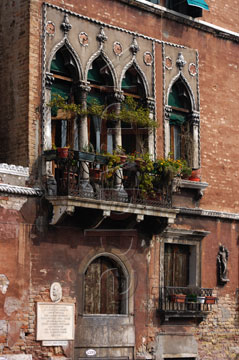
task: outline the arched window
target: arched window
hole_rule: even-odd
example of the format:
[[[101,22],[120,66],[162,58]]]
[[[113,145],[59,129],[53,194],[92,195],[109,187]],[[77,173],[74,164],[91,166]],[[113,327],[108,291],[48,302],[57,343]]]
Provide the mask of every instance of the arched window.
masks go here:
[[[126,151],[128,153],[137,152],[141,153],[148,152],[148,129],[138,127],[134,124],[130,124],[122,122],[121,126],[122,128],[122,146]],[[121,88],[124,93],[124,96],[129,96],[133,98],[139,105],[145,105],[145,99],[146,97],[144,85],[141,77],[139,73],[135,67],[131,66],[126,72],[122,81]]]
[[[169,94],[168,105],[171,106],[172,111],[170,115],[169,121],[170,129],[170,152],[175,160],[181,158],[186,160],[191,167],[193,164],[193,127],[190,118],[192,110],[190,98],[186,87],[180,78],[172,87]]]
[[[113,92],[113,80],[110,69],[104,59],[100,56],[94,60],[88,72],[87,80],[90,84],[91,90],[87,97],[87,104],[89,107],[92,103],[96,103],[99,105],[104,105],[105,109],[112,101],[111,95]],[[94,150],[98,152],[103,151],[107,151],[111,150],[113,146],[111,137],[109,138],[107,130],[113,126],[107,121],[103,119],[97,118],[90,116],[88,122],[89,140],[89,144],[91,144]]]
[[[69,103],[74,102],[73,83],[78,77],[77,72],[77,68],[74,60],[67,49],[64,47],[57,51],[52,61],[50,70],[53,75],[54,79],[51,92],[51,96],[52,100],[55,96],[59,95],[65,99]],[[52,119],[52,143],[57,147],[61,147],[70,146],[74,148],[77,141],[75,137],[77,133],[74,128],[74,123],[73,119],[69,115],[67,116],[60,110],[53,107],[51,111]]]
[[[85,272],[84,281],[84,314],[127,314],[127,278],[121,266],[112,258],[105,256],[100,256],[92,261]]]

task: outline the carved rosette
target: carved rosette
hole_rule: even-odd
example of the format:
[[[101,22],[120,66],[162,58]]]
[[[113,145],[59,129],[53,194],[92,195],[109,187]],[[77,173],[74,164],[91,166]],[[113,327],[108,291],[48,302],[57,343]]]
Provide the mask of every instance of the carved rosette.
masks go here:
[[[170,69],[171,71],[173,67],[173,63],[171,57],[167,56],[165,59],[165,68],[170,71]]]
[[[176,61],[176,64],[180,71],[182,71],[183,67],[185,66],[187,62],[186,62],[182,53],[183,52],[179,52],[178,55],[178,57]]]
[[[121,55],[123,50],[122,49],[122,44],[121,46],[120,42],[116,41],[115,43],[114,41],[113,47],[113,51],[116,56],[120,56]]]
[[[69,19],[68,14],[65,14],[64,16],[64,20],[62,24],[61,23],[61,27],[64,32],[65,36],[67,36],[68,32],[71,30],[72,26],[69,21]]]
[[[45,85],[47,89],[51,89],[53,83],[55,79],[53,76],[53,74],[47,72],[45,78]]]
[[[46,32],[48,35],[49,36],[53,37],[55,34],[55,25],[52,21],[48,21],[46,25]]]
[[[88,46],[89,42],[88,34],[84,32],[81,32],[79,35],[79,40],[80,44],[84,47]]]
[[[108,37],[106,35],[104,31],[104,29],[105,28],[101,27],[99,33],[96,38],[97,38],[97,40],[101,43],[99,44],[103,44],[106,40],[107,42]]]
[[[153,62],[153,58],[152,54],[148,51],[146,51],[143,56],[143,60],[146,66],[151,66]]]
[[[130,46],[130,50],[134,56],[135,56],[140,49],[135,36],[134,37],[132,43]]]
[[[197,75],[197,68],[195,64],[194,63],[190,63],[188,67],[188,69],[190,76],[194,77],[195,76]]]

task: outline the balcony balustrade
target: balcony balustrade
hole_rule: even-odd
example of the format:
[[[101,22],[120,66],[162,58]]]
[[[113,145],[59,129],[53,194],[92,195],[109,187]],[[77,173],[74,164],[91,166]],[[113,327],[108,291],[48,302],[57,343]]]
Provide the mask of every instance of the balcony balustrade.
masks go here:
[[[107,156],[98,155],[69,150],[68,155],[64,158],[60,157],[56,151],[45,151],[45,157],[46,161],[53,161],[53,173],[55,177],[57,190],[57,196],[71,196],[83,199],[91,199],[109,202],[115,202],[136,204],[164,208],[171,208],[171,192],[161,188],[154,188],[153,194],[150,195],[141,188],[139,177],[139,169],[137,164],[133,162],[125,161],[125,159],[113,169],[107,165],[108,160]],[[84,186],[88,182],[89,186]]]
[[[213,290],[208,288],[190,287],[170,287],[160,287],[159,307],[159,311],[162,317],[166,322],[170,318],[196,318],[202,321],[206,316],[212,309],[213,304],[217,303],[217,298],[211,295]]]

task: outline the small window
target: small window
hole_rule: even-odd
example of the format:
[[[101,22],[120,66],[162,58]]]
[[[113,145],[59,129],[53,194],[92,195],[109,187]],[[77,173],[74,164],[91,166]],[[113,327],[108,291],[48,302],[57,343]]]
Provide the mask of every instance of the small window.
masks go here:
[[[126,304],[127,284],[127,279],[121,266],[113,259],[105,256],[101,256],[92,261],[85,272],[84,287],[84,314],[126,314],[127,308]]]
[[[190,16],[194,18],[198,17],[202,17],[202,10],[209,10],[209,8],[207,4],[204,0],[166,0],[166,7],[170,9],[186,15]]]

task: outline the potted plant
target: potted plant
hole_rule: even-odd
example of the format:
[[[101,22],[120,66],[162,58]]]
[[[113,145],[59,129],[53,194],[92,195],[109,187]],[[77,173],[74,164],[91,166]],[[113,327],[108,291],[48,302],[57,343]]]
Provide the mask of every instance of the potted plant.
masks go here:
[[[57,149],[57,153],[59,158],[64,159],[68,158],[69,150],[69,146],[65,146],[67,147],[58,147]]]

